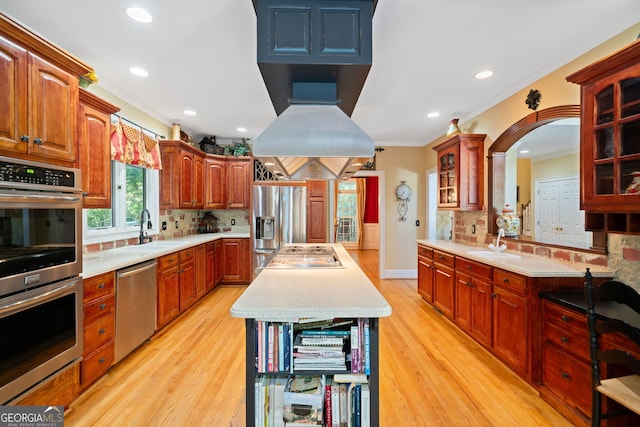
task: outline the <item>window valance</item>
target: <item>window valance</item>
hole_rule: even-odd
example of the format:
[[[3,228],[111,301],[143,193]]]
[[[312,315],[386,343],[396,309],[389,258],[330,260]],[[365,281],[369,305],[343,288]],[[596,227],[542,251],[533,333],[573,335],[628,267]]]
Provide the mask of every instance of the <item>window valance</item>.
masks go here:
[[[141,127],[137,128],[133,126],[123,123],[121,118],[117,115],[117,119],[111,126],[111,159],[124,163],[152,169],[162,169],[160,150],[157,135],[151,136],[144,132]]]

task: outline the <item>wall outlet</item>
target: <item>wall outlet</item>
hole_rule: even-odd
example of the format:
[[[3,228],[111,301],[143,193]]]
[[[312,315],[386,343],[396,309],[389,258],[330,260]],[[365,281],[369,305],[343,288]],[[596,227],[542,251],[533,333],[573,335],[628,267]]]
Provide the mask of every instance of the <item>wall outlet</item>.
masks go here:
[[[232,226],[236,225],[235,224],[235,219],[231,219],[230,221]]]
[[[417,220],[415,222],[416,227],[419,227],[420,226],[420,222],[421,221]]]
[[[175,228],[178,229],[179,227],[178,221],[176,219],[175,224]]]
[[[161,225],[163,231],[167,229],[167,222],[165,221],[163,221]]]

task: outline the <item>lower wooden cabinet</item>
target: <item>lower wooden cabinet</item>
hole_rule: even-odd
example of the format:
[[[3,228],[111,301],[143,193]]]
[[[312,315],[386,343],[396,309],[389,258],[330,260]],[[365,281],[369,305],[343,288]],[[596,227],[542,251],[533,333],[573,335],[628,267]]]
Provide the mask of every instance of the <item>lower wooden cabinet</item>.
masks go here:
[[[157,295],[156,330],[160,329],[176,317],[180,311],[180,296],[179,267],[179,253],[177,252],[158,258],[157,277]]]
[[[454,288],[455,284],[454,271],[454,266],[455,258],[453,255],[436,250],[434,250],[434,277],[433,286],[433,305],[439,309],[442,313],[451,319],[454,319]]]
[[[434,272],[433,253],[433,249],[420,245],[418,245],[418,280],[417,287],[419,295],[427,302],[432,303],[433,301],[433,288]]]
[[[83,285],[84,290],[83,303],[83,335],[84,343],[83,360],[80,365],[80,382],[82,389],[85,389],[99,378],[112,366],[114,359],[115,313],[115,280],[113,271],[84,280]]]
[[[492,276],[492,267],[471,260],[456,257],[455,266],[455,323],[464,330],[488,348],[492,346],[493,317],[492,286],[491,280]]]
[[[192,247],[179,252],[179,282],[180,286],[179,307],[180,312],[183,311],[194,303],[196,298],[196,290],[195,281],[196,277],[195,260],[195,248]]]
[[[11,403],[11,405],[20,406],[62,406],[66,408],[75,400],[78,395],[80,388],[79,375],[80,369],[79,364],[74,364],[61,372],[33,392]]]
[[[215,240],[214,243],[214,263],[213,267],[214,287],[221,283],[224,275],[223,268],[224,255],[223,244],[223,240]]]
[[[223,273],[222,282],[226,284],[248,284],[250,281],[250,255],[249,240],[245,238],[231,239],[226,238],[222,240],[223,258],[224,262],[222,267]]]
[[[210,287],[208,287],[208,275],[207,244],[201,244],[195,248],[195,296],[196,300],[204,295]]]

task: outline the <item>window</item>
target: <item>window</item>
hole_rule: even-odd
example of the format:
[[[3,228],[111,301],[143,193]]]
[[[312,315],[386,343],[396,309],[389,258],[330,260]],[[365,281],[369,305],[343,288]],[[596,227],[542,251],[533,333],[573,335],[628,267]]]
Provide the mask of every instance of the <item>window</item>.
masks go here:
[[[159,213],[158,205],[159,183],[158,171],[126,164],[116,161],[112,161],[112,209],[87,209],[83,210],[84,244],[125,239],[139,236],[140,216],[143,208],[147,208],[151,214],[151,219],[153,226],[152,230],[148,230],[148,234],[157,234]]]
[[[358,227],[357,198],[356,183],[354,179],[338,182],[337,207],[336,213],[337,219],[336,242],[343,243],[354,242],[358,242]]]

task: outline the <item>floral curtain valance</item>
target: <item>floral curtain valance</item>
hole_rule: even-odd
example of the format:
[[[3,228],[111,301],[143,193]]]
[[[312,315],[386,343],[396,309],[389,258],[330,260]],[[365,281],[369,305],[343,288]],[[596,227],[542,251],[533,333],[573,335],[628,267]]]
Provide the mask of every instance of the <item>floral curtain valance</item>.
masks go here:
[[[141,128],[137,128],[123,123],[119,116],[117,121],[111,125],[111,159],[124,163],[152,169],[162,169],[159,145],[156,134],[155,138],[148,135]]]

